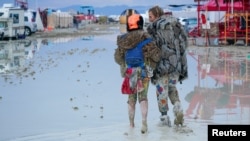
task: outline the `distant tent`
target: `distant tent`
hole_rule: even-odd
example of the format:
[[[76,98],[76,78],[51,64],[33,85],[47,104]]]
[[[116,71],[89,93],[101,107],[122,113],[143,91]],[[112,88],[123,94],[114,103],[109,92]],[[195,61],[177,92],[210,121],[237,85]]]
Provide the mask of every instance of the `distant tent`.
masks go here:
[[[243,6],[244,8],[242,1],[236,1],[232,3],[230,2],[224,2],[224,0],[217,0],[218,2],[217,4],[216,0],[210,0],[210,1],[203,5],[197,8],[201,8],[197,10],[204,11],[231,11],[232,7],[234,9],[232,10],[240,11],[238,10],[243,10]]]
[[[44,27],[42,21],[41,16],[39,12],[39,10],[37,10],[36,14],[37,12],[36,16],[37,30],[39,31],[43,31],[44,29]]]

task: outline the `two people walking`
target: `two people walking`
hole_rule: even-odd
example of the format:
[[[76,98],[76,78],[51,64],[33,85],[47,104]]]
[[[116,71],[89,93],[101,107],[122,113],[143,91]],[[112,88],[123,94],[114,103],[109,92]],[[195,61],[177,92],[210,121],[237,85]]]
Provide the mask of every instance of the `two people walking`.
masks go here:
[[[156,95],[159,111],[161,115],[159,120],[165,125],[171,126],[171,122],[168,113],[169,109],[168,104],[168,97],[174,106],[173,111],[175,116],[174,123],[176,126],[183,125],[184,119],[181,104],[176,86],[177,83],[182,81],[187,78],[187,61],[186,57],[187,37],[180,23],[177,22],[176,18],[170,16],[166,16],[163,11],[159,6],[155,6],[149,9],[149,21],[151,22],[145,31],[143,27],[144,23],[142,16],[137,14],[128,15],[126,26],[127,26],[127,33],[117,37],[117,48],[114,55],[115,62],[120,65],[121,75],[128,83],[127,84],[129,88],[134,89],[129,93],[123,93],[128,95],[128,111],[130,126],[132,129],[135,125],[134,121],[135,115],[135,107],[137,100],[139,101],[142,117],[142,122],[141,133],[146,133],[148,130],[147,124],[148,104],[148,89],[150,81],[156,88]],[[129,65],[126,57],[132,48],[138,48],[138,45],[148,39],[150,40],[142,45],[141,52],[142,50],[143,62],[139,65],[135,66]]]

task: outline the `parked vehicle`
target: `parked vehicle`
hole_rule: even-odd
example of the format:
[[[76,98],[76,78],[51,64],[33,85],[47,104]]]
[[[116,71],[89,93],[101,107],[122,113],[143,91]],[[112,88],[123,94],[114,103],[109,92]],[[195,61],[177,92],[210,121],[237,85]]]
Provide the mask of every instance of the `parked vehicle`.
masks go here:
[[[187,18],[186,21],[186,26],[185,27],[188,32],[189,32],[196,27],[197,27],[198,23],[197,21],[199,20],[195,17],[193,18]]]
[[[25,30],[25,35],[28,36],[29,36],[34,33],[37,32],[37,24],[35,20],[36,20],[36,11],[28,10],[26,10],[24,14],[24,18]]]
[[[1,39],[6,38],[13,38],[13,37],[17,39],[19,38],[23,38],[25,37],[24,24],[24,9],[14,7],[13,8],[11,4],[4,4],[3,7],[0,8],[0,37]]]
[[[184,27],[186,24],[187,18],[180,17],[176,19],[179,21]]]

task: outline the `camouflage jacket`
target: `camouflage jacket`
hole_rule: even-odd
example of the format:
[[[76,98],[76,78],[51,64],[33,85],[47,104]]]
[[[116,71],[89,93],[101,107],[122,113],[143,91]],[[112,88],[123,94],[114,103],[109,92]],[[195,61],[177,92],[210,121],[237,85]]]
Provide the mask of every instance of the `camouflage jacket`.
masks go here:
[[[186,49],[188,45],[188,38],[186,33],[181,25],[177,20],[176,18],[170,16],[166,17],[166,15],[162,16],[154,22],[149,24],[147,28],[148,33],[152,36],[156,43],[159,48],[160,46],[161,52],[161,59],[157,65],[155,70],[154,71],[154,75],[151,79],[152,83],[155,84],[158,79],[163,76],[175,75],[179,75],[179,81],[181,82],[188,77],[187,60],[186,53]]]

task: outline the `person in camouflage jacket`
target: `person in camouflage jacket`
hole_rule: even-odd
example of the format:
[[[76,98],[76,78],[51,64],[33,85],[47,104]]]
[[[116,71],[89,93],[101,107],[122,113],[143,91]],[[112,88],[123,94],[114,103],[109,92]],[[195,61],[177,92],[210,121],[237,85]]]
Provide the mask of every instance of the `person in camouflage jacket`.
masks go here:
[[[175,117],[175,122],[174,120],[175,125],[183,125],[184,120],[183,117],[183,112],[180,101],[177,88],[176,87],[177,82],[181,82],[188,78],[187,60],[186,53],[186,49],[188,45],[187,36],[183,28],[176,18],[170,15],[165,15],[163,9],[158,6],[155,6],[149,9],[149,19],[150,23],[147,28],[148,33],[150,34],[155,41],[157,45],[161,50],[161,60],[157,64],[156,68],[153,73],[153,78],[152,76],[151,81],[156,87],[156,91],[158,103],[159,111],[162,113],[160,118],[163,123],[171,127],[171,122],[167,113],[169,109],[168,104],[168,96],[173,106],[174,104],[174,109],[173,109]]]

